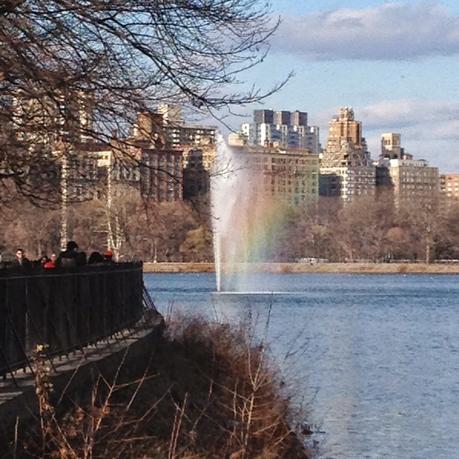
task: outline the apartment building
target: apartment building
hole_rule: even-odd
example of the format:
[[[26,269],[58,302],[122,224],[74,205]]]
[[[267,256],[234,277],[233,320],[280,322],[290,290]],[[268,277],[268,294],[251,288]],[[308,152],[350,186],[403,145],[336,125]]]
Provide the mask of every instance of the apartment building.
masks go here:
[[[286,149],[279,147],[245,146],[241,147],[233,147],[241,159],[242,167],[250,171],[248,178],[254,182],[253,190],[277,201],[295,205],[315,204],[318,198],[319,176],[319,157],[308,150],[292,149]]]
[[[440,174],[439,178],[440,194],[441,203],[447,207],[459,203],[459,173],[450,173],[448,174]]]
[[[253,114],[253,123],[243,123],[241,126],[241,134],[247,139],[246,143],[250,145],[268,146],[277,146],[281,148],[291,148],[308,149],[314,154],[319,154],[320,150],[319,131],[318,126],[308,126],[308,113],[297,111],[292,112],[286,111],[260,110],[255,110]]]
[[[389,172],[392,183],[395,205],[399,207],[413,203],[419,204],[421,203],[435,205],[438,201],[440,188],[438,168],[430,166],[425,160],[401,159],[391,159],[389,162]]]
[[[343,107],[335,117],[329,122],[329,133],[326,150],[322,154],[320,169],[320,195],[340,197],[345,202],[351,201],[355,196],[364,195],[374,195],[376,185],[376,168],[372,163],[365,139],[362,135],[362,122],[355,120],[353,108]]]

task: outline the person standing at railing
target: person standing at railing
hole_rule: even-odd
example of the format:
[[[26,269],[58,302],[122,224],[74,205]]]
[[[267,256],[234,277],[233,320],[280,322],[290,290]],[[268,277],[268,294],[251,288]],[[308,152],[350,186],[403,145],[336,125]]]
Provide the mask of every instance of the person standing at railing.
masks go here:
[[[50,258],[50,259],[46,261],[43,265],[43,267],[45,270],[54,269],[56,268],[57,259],[57,255],[54,253],[53,253]]]
[[[115,263],[113,259],[113,254],[112,250],[109,249],[104,253],[103,258],[103,263],[107,264],[111,264]]]
[[[46,253],[42,253],[41,257],[37,260],[32,262],[33,267],[36,268],[41,268],[43,267],[45,263],[49,261],[49,258]]]
[[[82,266],[86,265],[86,256],[85,252],[77,250],[79,249],[78,244],[74,241],[68,241],[66,250],[60,253],[57,262],[57,267],[69,268],[73,268],[78,266]]]
[[[57,263],[59,267],[68,268],[74,268],[77,266],[78,248],[78,244],[74,241],[68,241],[67,245],[65,250],[60,253],[58,258]]]
[[[32,268],[32,264],[29,259],[25,256],[25,253],[23,249],[19,248],[18,248],[16,252],[15,260],[12,262],[11,267],[15,269],[19,269],[25,271],[30,271]]]

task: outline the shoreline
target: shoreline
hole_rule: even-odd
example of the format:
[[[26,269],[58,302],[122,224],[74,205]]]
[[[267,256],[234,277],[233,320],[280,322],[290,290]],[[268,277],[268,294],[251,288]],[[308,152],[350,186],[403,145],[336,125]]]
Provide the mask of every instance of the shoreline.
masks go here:
[[[444,264],[408,263],[318,263],[314,264],[300,263],[255,263],[250,265],[250,270],[267,273],[317,273],[340,274],[459,274],[459,263]],[[163,262],[159,263],[145,262],[143,266],[144,273],[211,273],[215,272],[214,263],[208,263]],[[246,266],[242,264],[237,267],[236,271],[245,271]]]

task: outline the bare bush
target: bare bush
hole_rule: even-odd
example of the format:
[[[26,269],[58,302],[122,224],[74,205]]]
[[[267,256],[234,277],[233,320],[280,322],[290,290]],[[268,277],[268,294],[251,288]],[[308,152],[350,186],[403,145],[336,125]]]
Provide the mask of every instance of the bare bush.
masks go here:
[[[266,347],[260,342],[256,342],[250,329],[245,326],[235,329],[223,324],[212,324],[200,319],[178,318],[169,324],[167,335],[151,356],[146,352],[142,361],[130,362],[127,356],[110,378],[100,375],[86,395],[79,394],[80,402],[68,405],[69,394],[63,399],[68,401],[53,408],[50,399],[48,379],[42,376],[37,380],[39,397],[45,401],[45,410],[41,411],[41,427],[26,440],[28,454],[46,458],[95,458],[102,457],[125,458],[224,458],[308,458],[307,453],[300,438],[294,429],[295,421],[291,405],[283,391],[279,372],[268,357]]]

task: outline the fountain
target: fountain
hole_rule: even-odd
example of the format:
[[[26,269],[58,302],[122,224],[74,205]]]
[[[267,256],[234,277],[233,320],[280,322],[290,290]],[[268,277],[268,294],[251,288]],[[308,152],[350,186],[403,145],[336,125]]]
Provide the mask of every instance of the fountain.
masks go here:
[[[214,166],[211,182],[212,221],[214,245],[214,258],[216,277],[216,286],[217,292],[221,292],[222,286],[223,263],[228,263],[230,259],[234,259],[237,251],[237,242],[240,238],[239,229],[236,225],[238,216],[241,210],[239,207],[241,199],[246,193],[243,191],[247,182],[247,171],[242,167],[240,155],[237,155],[231,148],[227,146],[222,138],[219,138],[217,145],[217,155]],[[233,227],[234,231],[230,234]]]
[[[214,254],[217,292],[259,292],[263,285],[259,278],[256,282],[257,289],[250,280],[251,274],[256,275],[257,262],[266,261],[273,246],[279,224],[283,223],[281,209],[264,190],[263,186],[264,174],[249,166],[254,163],[248,160],[250,153],[244,152],[239,147],[232,148],[225,144],[224,139],[219,139],[217,147],[217,155],[212,176],[211,187],[212,212],[214,243]]]

